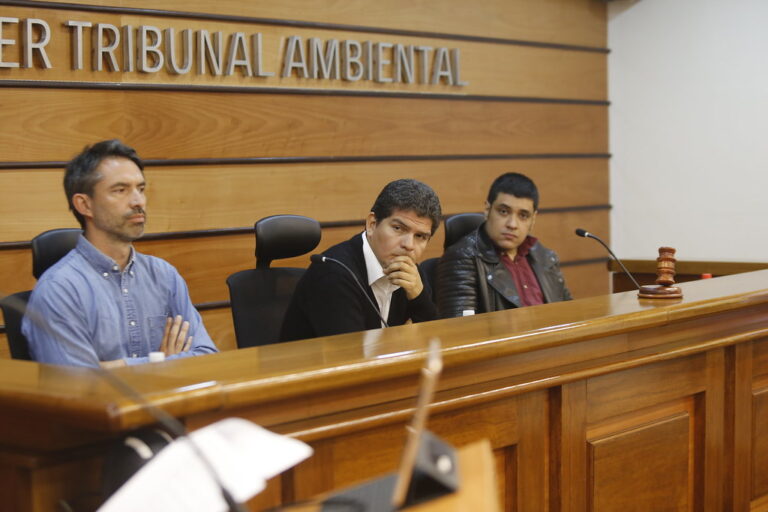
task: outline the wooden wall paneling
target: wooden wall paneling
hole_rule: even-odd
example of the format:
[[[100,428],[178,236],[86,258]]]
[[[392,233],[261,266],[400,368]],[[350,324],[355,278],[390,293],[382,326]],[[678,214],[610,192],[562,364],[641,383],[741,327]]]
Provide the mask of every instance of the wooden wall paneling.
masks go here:
[[[519,441],[516,446],[514,463],[510,469],[515,471],[510,476],[514,477],[514,485],[510,485],[508,478],[506,487],[509,497],[506,501],[507,505],[515,504],[509,510],[513,510],[534,512],[547,510],[550,494],[549,469],[547,462],[550,458],[549,436],[541,434],[550,431],[550,409],[549,394],[546,389],[516,396],[519,427]]]
[[[575,265],[562,267],[562,271],[567,285],[573,297],[577,299],[606,294],[610,292],[609,287],[609,276],[605,274],[605,262],[598,262],[584,265]]]
[[[2,78],[8,80],[54,81],[67,82],[105,82],[127,84],[154,84],[243,87],[297,88],[314,90],[373,91],[467,95],[532,97],[603,101],[607,100],[607,55],[603,53],[515,45],[428,38],[354,31],[325,30],[319,27],[310,28],[162,17],[91,13],[85,14],[71,11],[19,8],[9,11],[17,18],[42,18],[49,24],[51,33],[46,53],[52,64],[51,69],[17,67],[4,71]],[[165,67],[150,73],[139,71],[134,59],[134,71],[128,71],[122,51],[114,52],[118,70],[112,71],[105,65],[103,71],[93,71],[91,61],[91,28],[84,29],[83,69],[73,71],[71,53],[71,29],[65,24],[72,19],[86,19],[92,22],[134,27],[134,37],[139,26],[151,26],[163,30],[170,28],[176,30],[177,58],[182,58],[182,30],[224,32],[224,48],[222,54],[227,55],[231,34],[239,32],[249,37],[256,32],[262,34],[262,71],[274,74],[269,77],[248,77],[244,67],[236,68],[233,74],[215,76],[210,70],[201,75],[196,71],[197,59],[193,58],[193,70],[182,75],[170,73]],[[460,53],[460,80],[467,85],[431,84],[431,76],[425,84],[419,70],[420,58],[416,60],[415,83],[381,83],[371,80],[318,79],[280,76],[288,36],[300,36],[308,57],[307,41],[314,37],[324,42],[330,39],[379,42],[420,47],[457,49]],[[22,42],[21,24],[7,24],[6,38]],[[391,63],[383,66],[383,75],[390,79],[395,77],[393,50],[383,52]],[[20,43],[8,48],[6,61],[21,62],[22,47]],[[434,57],[432,53],[429,58],[429,74]]]
[[[768,420],[768,389],[764,388],[763,389],[755,390],[753,396],[753,416],[751,424],[751,436],[753,440],[752,453],[748,460],[751,462],[751,478],[748,480],[751,484],[750,500],[756,500],[765,497],[768,493],[768,437],[765,432],[765,425]]]
[[[703,509],[709,511],[716,511],[725,509],[724,494],[725,483],[724,479],[725,451],[725,446],[720,440],[725,438],[725,389],[726,383],[725,350],[721,348],[707,352],[707,384],[705,412],[705,447],[704,460],[706,461],[704,475],[704,490],[699,495],[704,498]]]
[[[504,504],[504,510],[517,511],[517,485],[519,469],[518,464],[518,458],[515,445],[498,449],[493,452],[495,463],[496,478],[498,498],[500,503]]]
[[[209,335],[220,351],[233,350],[237,348],[233,321],[230,307],[222,307],[222,308],[210,309],[204,310],[200,312],[204,324]]]
[[[239,0],[220,0],[214,3],[203,0],[182,1],[178,0],[166,0],[159,5],[151,0],[73,0],[65,3],[137,8],[154,10],[159,8],[178,11],[264,18],[363,26],[399,30],[422,31],[519,40],[525,40],[605,48],[607,41],[606,6],[596,0],[517,0],[513,2],[490,0],[468,4],[461,0],[444,0],[437,9],[434,5],[409,2],[405,0],[391,0],[385,4],[372,0],[357,1],[337,0],[320,5],[310,0],[286,0],[276,4],[267,0],[253,0],[246,2]]]
[[[728,453],[726,481],[733,482],[733,487],[725,490],[726,498],[725,502],[726,506],[735,511],[745,511],[750,510],[750,502],[753,496],[752,489],[758,489],[754,487],[755,468],[753,454],[753,444],[760,431],[754,429],[753,416],[754,399],[753,394],[753,343],[748,342],[734,346],[731,350],[733,354],[733,362],[732,374],[733,384],[726,402],[730,414],[726,418],[728,429],[729,444],[732,448]]]
[[[0,251],[0,293],[5,294],[11,294],[20,291],[32,289],[36,281],[32,273],[32,266],[31,249],[16,249]]]
[[[497,476],[502,496],[513,497],[521,493],[532,500],[518,509],[508,501],[506,510],[540,510],[534,506],[541,502],[546,494],[543,488],[534,487],[535,483],[545,483],[547,467],[538,463],[546,457],[546,448],[539,440],[529,437],[546,423],[545,393],[538,393],[523,399],[523,411],[534,413],[525,418],[519,411],[520,399],[513,399],[491,402],[472,409],[461,408],[435,414],[429,420],[428,429],[453,445],[457,447],[485,438],[491,442],[500,472]],[[340,437],[331,437],[310,443],[317,450],[315,456],[296,467],[291,477],[296,486],[295,497],[301,499],[334,489],[342,488],[396,470],[405,440],[405,422],[396,421],[372,428],[357,430]],[[526,474],[508,474],[507,470],[513,470],[525,463]],[[528,430],[524,444],[520,432],[524,429]],[[521,450],[527,452],[523,457]]]
[[[704,354],[640,367],[589,379],[588,384],[587,411],[595,476],[590,483],[592,500],[596,510],[600,509],[597,505],[610,503],[609,509],[626,507],[633,495],[643,495],[653,500],[662,498],[651,491],[662,488],[651,476],[657,471],[667,474],[678,483],[667,491],[668,508],[657,508],[659,502],[645,503],[638,509],[669,510],[723,510],[724,445],[720,440],[725,437],[725,357],[722,348]],[[656,470],[636,482],[639,487],[626,494],[612,487],[611,479],[597,478],[597,471],[607,475],[615,463],[628,464],[647,449],[645,465]],[[629,459],[613,459],[612,450],[617,447],[620,453],[633,454]],[[632,451],[624,442],[633,439],[641,445]],[[685,483],[682,494],[678,492],[680,481]],[[685,434],[680,430],[683,423],[687,426]],[[606,461],[597,462],[602,455]]]
[[[748,393],[749,403],[745,405],[749,408],[741,418],[737,416],[737,420],[748,424],[736,423],[736,434],[744,434],[745,429],[750,429],[747,438],[751,440],[751,449],[747,460],[742,460],[743,466],[737,466],[735,470],[741,470],[740,476],[748,476],[749,488],[749,498],[752,506],[751,510],[764,510],[768,502],[768,437],[765,426],[768,422],[768,341],[762,339],[752,343],[751,350],[751,368],[746,363],[741,369],[750,375],[748,389],[739,388],[739,383],[747,388],[747,384],[741,381],[747,378],[737,372],[737,392]],[[739,443],[736,447],[736,457],[746,449],[746,445]],[[735,495],[737,500],[742,495],[736,491]],[[741,504],[738,500],[735,504]]]
[[[426,99],[186,92],[165,93],[160,91],[47,90],[7,88],[2,92],[7,106],[0,111],[0,124],[21,124],[18,131],[6,131],[0,139],[0,151],[6,161],[38,161],[67,160],[85,144],[111,137],[129,140],[143,158],[201,158],[326,156],[548,153],[607,153],[607,107],[599,105],[575,105]]]
[[[589,483],[587,479],[587,469],[588,455],[586,447],[587,417],[587,382],[583,380],[566,384],[561,387],[560,408],[559,414],[553,418],[558,423],[557,430],[558,437],[554,439],[558,446],[557,452],[560,458],[552,462],[555,468],[559,468],[558,485],[554,502],[553,510],[559,510],[563,512],[578,512],[587,510],[587,488]]]
[[[692,508],[689,502],[689,454],[690,418],[685,414],[679,414],[650,424],[640,425],[633,429],[589,442],[589,491],[589,504],[586,510],[627,510],[688,511]],[[620,478],[621,474],[631,474],[633,478]]]
[[[278,164],[177,166],[147,167],[148,233],[252,226],[255,221],[266,216],[284,213],[306,215],[326,222],[362,219],[385,184],[395,179],[406,177],[418,179],[432,186],[440,198],[445,214],[482,210],[488,189],[495,178],[504,172],[515,171],[529,175],[539,186],[542,209],[609,205],[608,158],[559,159],[411,161],[391,162],[335,162]],[[0,213],[18,220],[4,225],[0,233],[1,242],[29,240],[45,230],[62,227],[78,227],[67,207],[62,187],[63,169],[0,169],[0,189],[16,191],[0,208]],[[589,225],[589,230],[601,236],[608,235]],[[81,149],[73,146],[66,159]]]
[[[0,335],[0,359],[11,359],[9,344],[8,346],[7,336],[5,332],[1,332]]]
[[[633,410],[641,410],[695,395],[706,390],[706,358],[701,355],[688,357],[608,374],[588,380],[588,420],[591,425],[597,425],[612,418],[626,413],[629,406]]]

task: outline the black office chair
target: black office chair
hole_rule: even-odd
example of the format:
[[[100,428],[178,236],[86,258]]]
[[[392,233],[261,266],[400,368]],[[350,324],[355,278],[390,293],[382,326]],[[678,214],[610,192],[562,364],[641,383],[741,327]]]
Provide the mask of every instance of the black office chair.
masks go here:
[[[235,273],[227,278],[236,338],[238,348],[266,345],[278,342],[283,319],[294,290],[305,269],[284,267],[270,268],[272,260],[289,258],[303,255],[315,249],[320,242],[321,230],[319,222],[307,217],[292,215],[276,215],[259,220],[255,225],[256,247],[256,268]]]
[[[475,229],[484,222],[485,218],[483,214],[477,213],[461,213],[446,218],[444,222],[445,233],[444,244],[444,250],[452,245]],[[436,283],[437,267],[439,262],[439,258],[428,258],[419,265],[422,281],[426,282],[432,291],[433,300],[436,302]]]
[[[57,262],[75,246],[82,230],[73,228],[48,230],[32,239],[33,276],[37,279],[51,266]],[[2,309],[10,352],[12,359],[31,360],[27,340],[21,332],[21,325],[31,291],[23,291],[12,294],[0,300],[0,309]]]

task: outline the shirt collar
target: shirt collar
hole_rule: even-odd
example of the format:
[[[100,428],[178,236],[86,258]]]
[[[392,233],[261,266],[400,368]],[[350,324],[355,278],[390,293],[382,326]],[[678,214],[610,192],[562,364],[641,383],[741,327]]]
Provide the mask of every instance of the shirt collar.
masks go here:
[[[366,233],[365,231],[361,234],[363,243],[363,253],[366,265],[368,284],[369,286],[384,276],[383,269],[380,263],[376,257],[367,239]]]
[[[99,250],[81,234],[75,248],[99,273],[112,272],[119,272],[119,266],[115,261],[104,254]],[[128,263],[123,271],[132,271],[135,260],[135,250],[131,246],[131,252]]]
[[[528,254],[531,248],[536,244],[538,240],[534,237],[529,235],[518,248],[517,255],[522,258],[527,257]]]
[[[528,235],[526,238],[517,249],[516,255],[514,259],[522,258],[526,258],[531,248],[537,243],[538,239],[532,236]],[[506,253],[502,253],[503,256],[506,256]]]

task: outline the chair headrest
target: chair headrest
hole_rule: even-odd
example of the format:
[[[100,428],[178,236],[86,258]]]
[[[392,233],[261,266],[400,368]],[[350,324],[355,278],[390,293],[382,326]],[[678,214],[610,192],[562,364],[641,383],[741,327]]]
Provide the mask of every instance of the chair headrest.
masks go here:
[[[295,257],[308,253],[317,247],[321,238],[321,228],[319,222],[307,217],[295,215],[276,215],[264,218],[255,223],[256,249],[257,268],[267,268],[273,260]]]
[[[82,230],[74,228],[64,228],[51,230],[41,233],[31,240],[33,260],[33,274],[35,278],[39,279],[42,274],[75,247]]]
[[[485,221],[484,215],[479,213],[463,213],[454,215],[445,219],[445,233],[444,248],[446,249],[455,243],[463,237],[473,231]]]

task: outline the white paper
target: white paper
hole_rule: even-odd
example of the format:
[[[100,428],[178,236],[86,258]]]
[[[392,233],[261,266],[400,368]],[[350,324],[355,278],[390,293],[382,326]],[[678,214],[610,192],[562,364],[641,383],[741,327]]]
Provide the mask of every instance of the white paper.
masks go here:
[[[268,480],[312,455],[312,449],[303,442],[273,433],[241,418],[227,418],[189,434],[195,445],[207,458],[221,482],[237,502],[245,502],[264,488]],[[144,511],[225,512],[228,508],[211,472],[192,448],[188,439],[180,438],[162,450],[111,497],[99,510],[103,512],[127,512]]]

